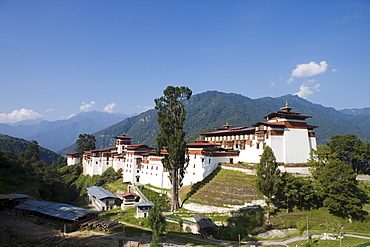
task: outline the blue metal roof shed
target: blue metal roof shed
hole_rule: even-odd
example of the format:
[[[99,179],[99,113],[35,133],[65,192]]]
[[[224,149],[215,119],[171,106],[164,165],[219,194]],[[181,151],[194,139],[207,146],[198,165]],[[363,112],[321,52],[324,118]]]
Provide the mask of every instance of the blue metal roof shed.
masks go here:
[[[99,213],[99,211],[94,211],[74,206],[68,204],[52,202],[44,201],[39,201],[31,200],[23,203],[15,207],[17,209],[32,211],[36,212],[50,216],[67,220],[71,220],[73,221],[78,219],[88,214]]]
[[[88,194],[95,197],[96,198],[100,200],[107,198],[113,198],[120,199],[117,196],[105,189],[101,187],[97,186],[88,186],[90,187],[86,187]]]

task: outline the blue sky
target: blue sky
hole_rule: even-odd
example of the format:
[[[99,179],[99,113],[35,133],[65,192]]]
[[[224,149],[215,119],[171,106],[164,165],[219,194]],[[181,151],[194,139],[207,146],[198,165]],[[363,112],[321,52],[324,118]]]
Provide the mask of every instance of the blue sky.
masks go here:
[[[154,106],[154,99],[160,97],[167,85],[188,86],[195,94],[211,90],[238,93],[254,99],[267,96],[276,97],[288,94],[296,94],[312,102],[337,109],[370,107],[370,1],[220,1],[216,0],[192,1],[109,1],[80,0],[62,1],[27,1],[1,0],[0,8],[0,122],[12,122],[40,117],[49,120],[64,119],[82,111],[95,110],[130,114],[142,112]]]

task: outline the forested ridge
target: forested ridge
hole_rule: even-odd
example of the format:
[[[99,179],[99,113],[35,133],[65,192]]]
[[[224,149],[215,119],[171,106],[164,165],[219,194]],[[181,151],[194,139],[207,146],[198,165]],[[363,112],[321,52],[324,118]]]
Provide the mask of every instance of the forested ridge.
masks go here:
[[[18,138],[0,134],[0,150],[6,151],[10,151],[15,154],[18,154],[26,150],[30,142],[23,139]],[[56,153],[52,151],[42,147],[39,147],[39,159],[49,165],[50,165],[57,160],[60,156]]]
[[[350,115],[342,113],[332,108],[312,103],[297,96],[287,95],[275,98],[269,97],[257,99],[251,99],[242,95],[231,93],[225,93],[213,91],[209,91],[199,94],[193,95],[189,100],[184,103],[187,114],[187,118],[184,127],[186,133],[185,140],[188,142],[198,139],[201,133],[221,127],[227,122],[234,127],[246,126],[251,127],[255,122],[263,121],[265,116],[272,112],[276,112],[288,102],[289,106],[294,107],[292,111],[313,117],[307,119],[308,124],[317,126],[316,133],[318,144],[325,144],[329,142],[331,136],[341,134],[354,134],[364,141],[370,141],[370,116],[362,115]],[[114,136],[120,135],[124,133],[135,138],[131,141],[135,144],[145,144],[153,147],[157,144],[155,140],[159,130],[157,121],[156,110],[150,110],[133,117],[128,118],[103,130],[97,132],[93,134],[96,138],[96,148],[103,148],[114,145]],[[77,145],[74,145],[60,151],[61,154],[74,151]]]

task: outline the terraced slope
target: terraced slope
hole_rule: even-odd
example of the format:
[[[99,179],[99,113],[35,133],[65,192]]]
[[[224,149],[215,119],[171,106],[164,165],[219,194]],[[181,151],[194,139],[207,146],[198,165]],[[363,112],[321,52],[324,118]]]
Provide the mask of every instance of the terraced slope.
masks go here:
[[[189,198],[188,202],[193,202],[203,204],[222,206],[225,205],[243,205],[247,202],[254,200],[263,199],[262,195],[257,189],[255,185],[256,176],[247,175],[241,172],[222,169],[217,174],[210,182],[206,184],[193,195]]]

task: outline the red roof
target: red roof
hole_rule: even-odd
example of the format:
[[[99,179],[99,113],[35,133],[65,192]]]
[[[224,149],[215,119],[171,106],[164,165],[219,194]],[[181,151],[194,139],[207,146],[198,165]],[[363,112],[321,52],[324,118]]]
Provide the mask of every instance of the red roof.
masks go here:
[[[133,139],[134,137],[121,136],[117,136],[113,138],[120,139]]]
[[[131,196],[129,195],[135,196],[139,196],[137,194],[129,192],[126,192],[120,195],[122,197]]]
[[[110,147],[101,149],[91,150],[91,152],[99,152],[113,150],[118,148],[114,146],[115,147]]]
[[[78,153],[74,153],[70,152],[72,153],[66,153],[66,155],[73,156],[79,156],[79,154]]]
[[[152,149],[152,148],[146,145],[142,144],[137,144],[133,145],[130,145],[126,148],[129,150],[134,150],[140,148]]]
[[[307,118],[313,118],[310,116],[306,116],[296,112],[279,111],[275,113],[271,113],[263,118],[267,119],[271,119],[276,117],[290,119],[298,119],[303,120]]]
[[[285,124],[277,122],[257,122],[257,123],[252,126],[255,126],[256,127],[260,125],[273,126],[285,127]]]
[[[204,140],[197,140],[193,143],[191,143],[185,144],[190,147],[190,146],[195,147],[205,147],[216,146],[218,145]]]
[[[255,130],[255,128],[239,127],[235,128],[226,128],[224,129],[211,132],[203,133],[200,135],[229,135],[242,134],[253,133]]]

